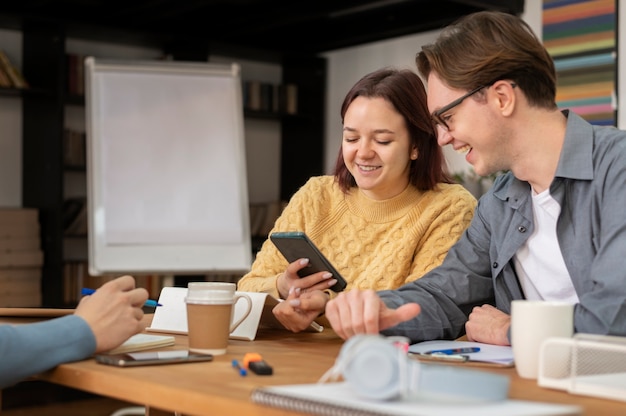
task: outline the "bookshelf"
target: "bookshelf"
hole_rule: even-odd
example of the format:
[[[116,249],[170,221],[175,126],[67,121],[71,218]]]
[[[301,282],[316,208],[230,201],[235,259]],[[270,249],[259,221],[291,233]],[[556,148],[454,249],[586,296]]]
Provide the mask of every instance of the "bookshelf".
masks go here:
[[[22,96],[23,129],[22,134],[22,200],[23,206],[36,208],[40,211],[41,243],[44,259],[42,270],[42,307],[67,307],[68,289],[64,283],[64,270],[82,268],[74,263],[87,261],[69,252],[80,252],[81,239],[86,251],[86,238],[79,235],[67,239],[64,206],[68,200],[67,176],[85,176],[85,171],[79,164],[70,167],[67,162],[63,144],[67,139],[67,112],[85,105],[79,94],[70,94],[67,86],[68,68],[67,61],[66,30],[62,23],[51,21],[26,21],[22,21],[22,72],[33,90],[9,93]],[[294,56],[286,54],[279,61],[282,68],[282,84],[297,85],[298,103],[297,113],[279,112],[245,109],[245,119],[269,120],[280,124],[281,146],[280,199],[287,200],[310,176],[323,174],[324,98],[326,59],[315,56]],[[162,47],[163,53],[178,59],[206,61],[209,53],[201,47],[191,52],[187,50],[179,55],[169,42]],[[129,39],[130,44],[136,39]]]

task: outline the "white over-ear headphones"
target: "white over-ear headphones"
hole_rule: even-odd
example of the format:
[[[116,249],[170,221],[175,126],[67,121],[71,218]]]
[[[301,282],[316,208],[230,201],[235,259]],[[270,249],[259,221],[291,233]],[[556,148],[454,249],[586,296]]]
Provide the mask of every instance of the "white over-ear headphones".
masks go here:
[[[333,367],[325,376],[336,377],[341,374],[359,396],[380,400],[387,400],[419,397],[428,400],[462,401],[467,402],[503,400],[507,398],[509,386],[509,378],[501,375],[453,367],[448,365],[426,364],[408,357],[406,351],[394,344],[391,339],[376,335],[357,335],[345,342]]]

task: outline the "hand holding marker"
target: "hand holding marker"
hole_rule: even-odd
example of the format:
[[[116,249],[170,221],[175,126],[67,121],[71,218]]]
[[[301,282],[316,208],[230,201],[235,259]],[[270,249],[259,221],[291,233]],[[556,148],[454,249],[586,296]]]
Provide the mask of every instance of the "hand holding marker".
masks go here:
[[[144,306],[149,307],[155,307],[162,306],[161,304],[154,300],[148,299],[144,304]],[[87,288],[82,288],[81,291],[81,295],[85,296],[88,295],[92,295],[97,290],[93,289]]]

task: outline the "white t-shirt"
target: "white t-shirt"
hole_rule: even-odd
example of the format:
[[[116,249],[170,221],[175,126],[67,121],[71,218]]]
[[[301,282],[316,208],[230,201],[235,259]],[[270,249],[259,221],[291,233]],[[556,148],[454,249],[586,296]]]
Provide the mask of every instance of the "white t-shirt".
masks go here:
[[[548,189],[538,195],[532,190],[533,208],[535,227],[533,232],[527,241],[517,252],[514,257],[514,264],[523,290],[527,299],[532,300],[542,300],[563,301],[575,303],[579,300],[564,262],[557,237],[556,230],[557,221],[561,208],[557,201],[552,197]]]

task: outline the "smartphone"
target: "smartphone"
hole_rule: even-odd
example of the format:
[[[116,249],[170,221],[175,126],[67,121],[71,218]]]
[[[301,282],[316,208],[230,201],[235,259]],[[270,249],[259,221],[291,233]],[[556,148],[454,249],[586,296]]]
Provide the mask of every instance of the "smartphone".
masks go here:
[[[338,282],[329,289],[338,292],[344,290],[347,284],[345,280],[341,275],[320,251],[304,232],[275,232],[270,235],[270,239],[289,263],[293,262],[300,258],[308,258],[310,262],[308,266],[298,271],[299,277],[304,277],[317,272],[324,271],[329,271]]]
[[[95,357],[97,363],[121,367],[129,367],[155,365],[185,363],[209,361],[213,360],[213,354],[202,354],[190,352],[187,350],[172,350],[168,351],[156,351],[114,354],[97,354]]]

